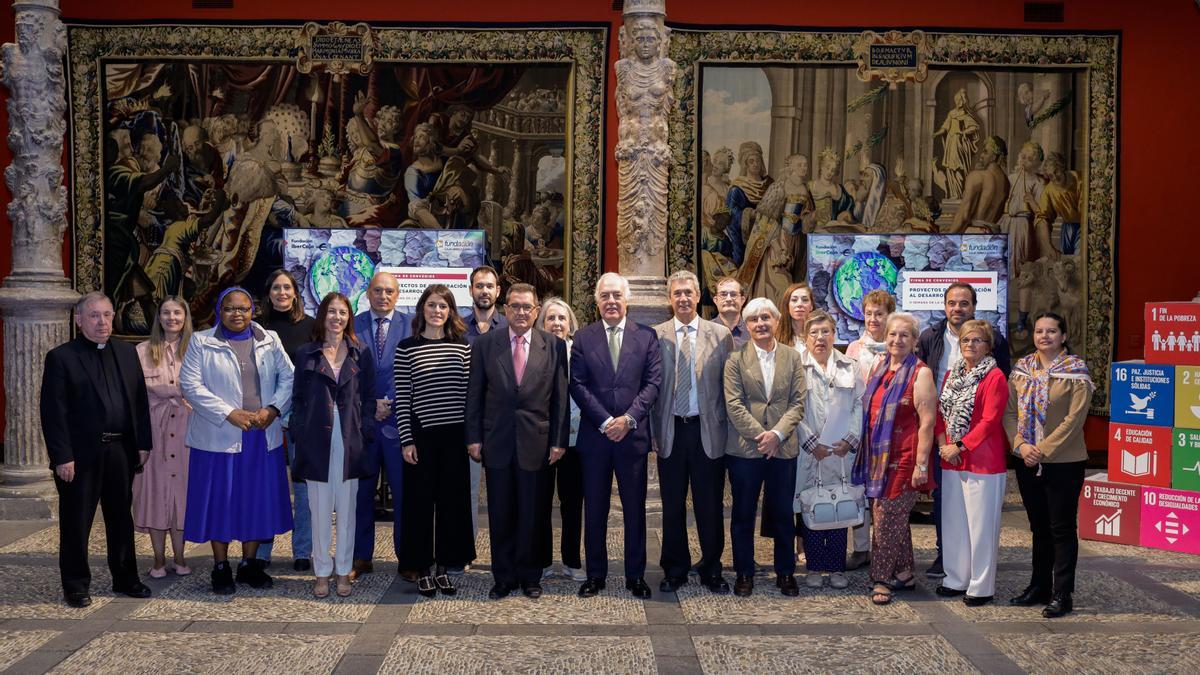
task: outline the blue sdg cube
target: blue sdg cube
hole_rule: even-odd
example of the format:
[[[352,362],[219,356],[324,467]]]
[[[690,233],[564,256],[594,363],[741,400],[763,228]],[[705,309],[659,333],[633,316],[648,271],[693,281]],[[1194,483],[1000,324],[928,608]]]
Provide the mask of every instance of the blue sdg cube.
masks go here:
[[[1115,423],[1156,426],[1173,426],[1175,389],[1174,385],[1175,369],[1167,365],[1151,365],[1138,360],[1112,363],[1110,410],[1110,420]]]

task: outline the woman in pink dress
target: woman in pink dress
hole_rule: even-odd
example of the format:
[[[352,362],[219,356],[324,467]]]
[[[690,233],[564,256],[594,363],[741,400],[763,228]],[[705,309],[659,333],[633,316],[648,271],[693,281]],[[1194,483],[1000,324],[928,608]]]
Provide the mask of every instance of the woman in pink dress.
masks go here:
[[[153,445],[151,453],[141,453],[143,471],[135,476],[133,487],[133,516],[136,529],[150,534],[155,564],[148,574],[154,578],[166,577],[165,538],[170,531],[174,559],[174,571],[181,576],[192,573],[185,563],[183,535],[189,453],[185,440],[190,408],[184,399],[179,381],[180,367],[192,333],[192,320],[187,303],[177,296],[168,296],[160,305],[148,340],[138,345],[137,350],[146,382],[149,398]]]

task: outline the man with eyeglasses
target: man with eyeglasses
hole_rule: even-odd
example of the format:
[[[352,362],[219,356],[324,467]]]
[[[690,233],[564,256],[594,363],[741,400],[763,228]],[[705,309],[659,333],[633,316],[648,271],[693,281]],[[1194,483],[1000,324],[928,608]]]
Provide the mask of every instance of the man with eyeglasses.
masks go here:
[[[701,557],[696,569],[702,584],[715,594],[729,593],[730,586],[722,576],[721,557],[724,549],[723,500],[725,477],[724,453],[727,429],[723,384],[724,366],[735,345],[729,331],[719,323],[702,319],[696,313],[701,291],[697,277],[691,271],[678,271],[668,279],[668,294],[675,317],[656,326],[662,359],[662,388],[652,413],[652,446],[657,455],[662,511],[663,542],[660,563],[665,574],[659,590],[671,594],[687,583],[691,560],[687,537],[687,499],[690,484]]]
[[[565,456],[569,433],[566,343],[549,333],[532,327],[539,311],[536,288],[523,282],[509,286],[505,307],[507,330],[490,331],[476,339],[472,347],[466,414],[467,450],[475,462],[482,462],[487,475],[487,498],[494,584],[488,597],[500,600],[518,587],[532,600],[541,597],[542,551],[550,549],[550,502],[541,498],[547,476],[546,468]]]
[[[736,278],[729,275],[718,280],[714,298],[718,312],[717,322],[724,326],[731,334],[734,344],[734,350],[740,349],[750,340],[750,336],[742,319],[741,314],[745,299],[742,283]]]
[[[958,335],[961,327],[965,322],[974,319],[977,300],[976,290],[969,283],[956,282],[949,285],[944,293],[944,307],[946,318],[940,322],[929,327],[920,336],[916,349],[917,354],[934,372],[936,384],[940,392],[946,375],[961,358]],[[936,533],[937,556],[934,562],[925,572],[928,578],[940,578],[945,577],[942,558],[941,487],[936,487],[932,492],[933,504],[933,516]],[[998,367],[1007,378],[1011,369],[1009,347],[1003,335],[996,329],[992,353]],[[933,462],[933,476],[937,486],[941,486],[941,462]]]

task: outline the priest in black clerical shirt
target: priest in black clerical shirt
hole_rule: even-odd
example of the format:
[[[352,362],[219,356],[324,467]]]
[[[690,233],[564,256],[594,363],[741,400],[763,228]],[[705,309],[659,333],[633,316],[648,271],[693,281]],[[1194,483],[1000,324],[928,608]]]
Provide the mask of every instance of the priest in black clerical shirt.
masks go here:
[[[147,392],[142,370],[133,345],[110,340],[114,311],[110,300],[98,291],[85,295],[76,306],[73,319],[80,332],[75,339],[50,351],[46,356],[40,402],[42,428],[60,500],[60,531],[59,564],[65,600],[75,608],[91,604],[88,541],[98,502],[102,507],[107,539],[107,557],[115,592],[138,598],[149,597],[150,589],[139,580],[134,549],[134,529],[131,512],[132,480],[152,448]]]

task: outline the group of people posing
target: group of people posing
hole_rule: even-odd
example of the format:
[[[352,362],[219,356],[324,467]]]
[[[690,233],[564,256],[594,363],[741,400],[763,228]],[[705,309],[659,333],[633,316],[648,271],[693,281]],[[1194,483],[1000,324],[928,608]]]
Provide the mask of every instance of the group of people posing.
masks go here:
[[[217,326],[194,333],[187,303],[176,297],[161,302],[149,340],[135,347],[111,339],[113,306],[101,293],[88,294],[75,308],[79,337],[47,354],[42,397],[43,428],[61,501],[60,567],[65,598],[73,607],[90,604],[87,541],[98,502],[103,506],[114,591],[146,598],[134,559],[133,528],[149,532],[155,553],[151,577],[167,576],[166,539],[171,536],[174,574],[189,575],[183,541],[212,544],[212,591],[231,595],[239,584],[269,589],[271,541],[290,530],[295,570],[315,572],[314,596],[349,596],[356,577],[373,572],[375,488],[383,471],[394,496],[393,539],[400,575],[426,597],[456,594],[456,579],[475,559],[479,473],[485,472],[494,600],[516,592],[540,598],[542,578],[558,573],[580,582],[580,597],[604,592],[608,578],[607,529],[614,476],[624,516],[624,585],[633,596],[645,599],[647,461],[655,453],[662,501],[661,593],[673,593],[694,577],[713,594],[731,592],[723,570],[725,481],[732,491],[730,534],[737,597],[754,594],[754,531],[772,539],[775,585],[784,596],[798,596],[797,559],[803,552],[807,587],[847,588],[846,570],[869,564],[872,602],[883,605],[916,585],[909,516],[921,492],[933,492],[938,557],[926,574],[942,580],[936,591],[974,606],[992,601],[1008,455],[1011,451],[1033,536],[1032,583],[1012,604],[1045,604],[1045,617],[1070,613],[1077,554],[1076,510],[1087,458],[1082,429],[1092,388],[1085,363],[1069,353],[1062,317],[1045,313],[1034,324],[1035,351],[1010,370],[1007,344],[988,322],[974,319],[975,290],[955,283],[945,293],[946,319],[925,330],[883,290],[865,296],[863,335],[843,353],[835,347],[836,322],[814,306],[806,283],[792,284],[779,300],[746,297],[735,277],[718,281],[714,321],[699,317],[700,283],[689,271],[667,279],[672,319],[651,328],[628,319],[629,284],[615,272],[600,276],[594,292],[601,320],[581,329],[569,304],[520,283],[509,286],[500,314],[497,271],[482,266],[471,273],[472,306],[460,313],[449,287],[426,287],[411,317],[395,309],[399,289],[391,274],[379,273],[369,283],[370,310],[355,317],[349,298],[335,292],[322,299],[315,318],[305,316],[294,277],[281,269],[271,276],[260,308],[246,289],[229,287],[217,299]],[[849,530],[808,528],[799,514],[800,492],[817,485],[863,485],[868,506],[862,524]],[[557,494],[562,532],[558,569],[553,564],[552,511]],[[687,536],[689,491],[701,555],[693,562]],[[243,560],[234,568],[227,557],[230,541],[241,541]]]

